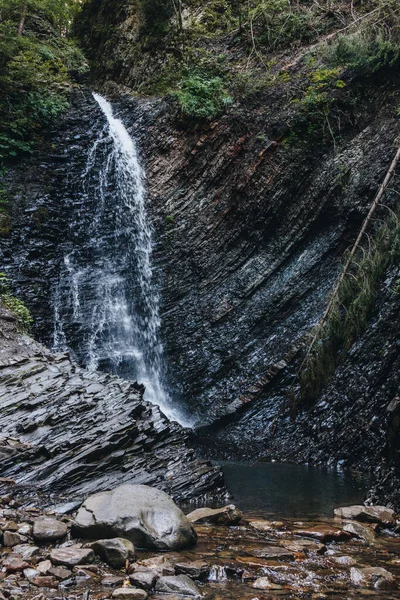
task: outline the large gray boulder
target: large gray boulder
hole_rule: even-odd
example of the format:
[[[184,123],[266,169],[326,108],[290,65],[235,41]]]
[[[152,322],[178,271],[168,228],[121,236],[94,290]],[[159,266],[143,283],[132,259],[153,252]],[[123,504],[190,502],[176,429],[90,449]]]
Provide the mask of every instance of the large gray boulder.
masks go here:
[[[87,499],[79,510],[73,526],[73,534],[78,537],[91,539],[120,537],[130,540],[136,547],[161,550],[177,550],[191,546],[196,542],[197,536],[190,522],[167,494],[157,489],[143,485],[125,484],[109,492],[102,492],[91,496]]]

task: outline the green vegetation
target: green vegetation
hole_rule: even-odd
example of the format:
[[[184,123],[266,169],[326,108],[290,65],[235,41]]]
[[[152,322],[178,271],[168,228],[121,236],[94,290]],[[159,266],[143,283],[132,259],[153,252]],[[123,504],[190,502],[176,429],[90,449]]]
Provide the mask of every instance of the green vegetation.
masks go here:
[[[13,312],[18,322],[20,329],[25,333],[29,332],[33,321],[29,311],[23,302],[11,294],[10,287],[11,282],[4,273],[0,273],[0,301],[3,306]]]
[[[309,352],[301,369],[300,374],[301,402],[309,405],[316,399],[330,379],[336,367],[343,361],[351,347],[365,327],[375,305],[377,295],[381,281],[390,266],[400,260],[400,216],[390,211],[390,215],[373,236],[368,236],[368,242],[365,247],[360,247],[351,262],[350,268],[340,284],[326,320],[315,327],[309,337],[315,340],[311,352]]]
[[[227,92],[223,79],[220,77],[207,77],[201,74],[188,76],[182,79],[179,90],[176,94],[182,113],[189,117],[197,119],[208,119],[213,118],[219,115],[224,111],[225,107],[232,103],[232,98]]]
[[[0,161],[31,152],[36,141],[40,140],[43,130],[57,118],[68,106],[67,97],[73,75],[84,73],[86,68],[84,59],[77,47],[66,38],[76,2],[72,0],[31,0],[24,2],[16,0],[0,0],[0,87],[2,91],[0,98]]]

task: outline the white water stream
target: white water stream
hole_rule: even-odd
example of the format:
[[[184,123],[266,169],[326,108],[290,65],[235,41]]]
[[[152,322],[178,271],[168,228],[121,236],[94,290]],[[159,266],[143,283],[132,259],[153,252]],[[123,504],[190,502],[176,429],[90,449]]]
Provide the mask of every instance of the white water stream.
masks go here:
[[[187,427],[192,425],[173,404],[163,384],[164,362],[160,333],[159,299],[152,266],[152,231],[146,208],[145,176],[139,162],[136,146],[121,120],[114,117],[111,104],[98,94],[92,94],[107,119],[107,124],[90,150],[83,178],[89,204],[94,200],[94,213],[84,235],[84,250],[73,248],[64,258],[64,265],[54,299],[55,324],[54,339],[55,349],[61,350],[69,347],[66,320],[71,321],[76,330],[82,328],[83,338],[79,343],[79,355],[88,368],[94,370],[105,364],[110,364],[114,373],[130,379],[135,379],[146,386],[145,398],[160,407],[165,415]]]

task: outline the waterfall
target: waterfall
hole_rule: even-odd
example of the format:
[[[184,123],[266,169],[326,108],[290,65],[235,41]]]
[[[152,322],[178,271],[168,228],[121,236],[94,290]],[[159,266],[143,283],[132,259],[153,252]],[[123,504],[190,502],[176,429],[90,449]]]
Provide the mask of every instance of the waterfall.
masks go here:
[[[146,386],[145,398],[160,407],[166,416],[186,426],[192,425],[173,404],[164,386],[164,361],[160,333],[159,298],[152,265],[152,230],[146,209],[145,175],[139,161],[136,146],[121,120],[114,117],[111,104],[98,94],[92,94],[106,118],[106,125],[90,149],[82,177],[84,192],[84,207],[76,210],[73,224],[76,242],[65,254],[59,282],[54,295],[54,349],[70,348],[80,362],[92,370],[101,368],[126,378],[136,380]]]

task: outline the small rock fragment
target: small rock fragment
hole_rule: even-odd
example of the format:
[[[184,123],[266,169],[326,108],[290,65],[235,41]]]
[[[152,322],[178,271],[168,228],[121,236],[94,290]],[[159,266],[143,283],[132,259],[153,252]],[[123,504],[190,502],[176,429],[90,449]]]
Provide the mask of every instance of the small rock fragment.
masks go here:
[[[27,542],[28,541],[26,537],[15,532],[11,531],[5,531],[3,535],[3,542],[4,546],[9,547],[11,547],[23,544]]]
[[[3,561],[3,565],[8,573],[15,573],[19,571],[23,571],[25,569],[30,568],[30,565],[26,562],[18,557],[11,556],[9,557],[5,557],[7,558]]]
[[[119,569],[125,566],[127,560],[135,560],[135,549],[133,544],[129,540],[122,538],[114,538],[112,539],[108,539],[98,540],[88,545],[97,555],[113,568]]]
[[[31,580],[31,583],[38,587],[53,588],[57,588],[58,586],[58,582],[56,578],[51,576],[38,576]]]
[[[368,544],[373,544],[376,538],[376,534],[371,527],[366,526],[361,524],[357,522],[348,523],[344,525],[343,530],[348,532],[356,537],[361,539]]]
[[[24,569],[23,574],[25,578],[29,580],[34,578],[41,575],[40,574],[36,569],[30,568],[26,568],[28,569]]]
[[[271,580],[267,577],[260,577],[254,582],[252,587],[256,589],[263,590],[279,590],[283,589],[283,586],[274,583],[270,581]]]
[[[179,575],[177,576],[162,576],[156,583],[155,591],[165,594],[176,594],[184,596],[188,596],[197,598],[203,596],[193,581],[187,575]]]
[[[102,586],[107,587],[115,587],[123,585],[124,581],[125,581],[124,577],[113,576],[109,575],[104,578],[101,582]]]
[[[232,504],[218,509],[204,508],[197,509],[187,515],[187,519],[192,523],[211,522],[226,525],[233,525],[238,523],[242,519],[243,513],[234,505]]]
[[[351,566],[355,564],[356,564],[356,560],[349,556],[344,555],[346,556],[331,556],[329,557],[329,561],[341,566]]]
[[[40,574],[45,575],[48,573],[48,572],[52,567],[53,566],[50,560],[46,560],[38,563],[35,568],[39,571]]]
[[[355,586],[368,588],[381,589],[395,589],[397,586],[394,576],[387,570],[381,567],[374,567],[360,568],[352,567],[350,571],[350,579]]]
[[[176,563],[175,568],[175,572],[177,575],[182,574],[186,575],[193,579],[202,580],[207,579],[209,572],[209,565],[202,561],[194,561],[190,562],[182,562]]]
[[[13,551],[14,553],[19,555],[24,560],[29,560],[38,555],[40,552],[39,548],[35,546],[31,546],[28,544],[24,544],[22,545],[18,545],[13,547]]]
[[[147,591],[153,588],[155,583],[159,577],[157,573],[153,571],[136,571],[130,575],[129,578],[132,585],[139,588]]]
[[[67,579],[72,576],[72,572],[70,570],[60,566],[56,567],[53,567],[49,569],[48,574],[53,576],[60,580],[64,580]]]

